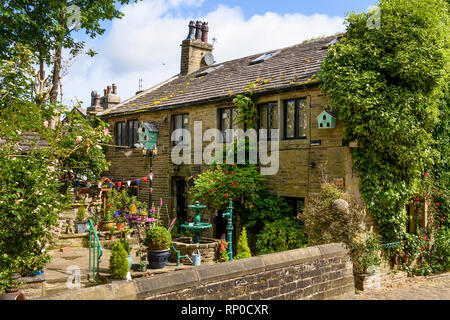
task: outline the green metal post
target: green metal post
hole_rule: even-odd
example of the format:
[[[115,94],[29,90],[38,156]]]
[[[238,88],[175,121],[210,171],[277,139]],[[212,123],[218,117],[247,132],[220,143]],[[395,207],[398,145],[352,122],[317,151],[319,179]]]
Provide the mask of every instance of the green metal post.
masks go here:
[[[227,227],[226,225],[227,235],[228,249],[227,249],[230,261],[234,260],[233,259],[232,239],[233,225],[232,226],[233,213],[232,215],[233,210],[232,199],[230,198],[228,210],[228,212],[224,213],[223,212],[223,217],[227,217]]]

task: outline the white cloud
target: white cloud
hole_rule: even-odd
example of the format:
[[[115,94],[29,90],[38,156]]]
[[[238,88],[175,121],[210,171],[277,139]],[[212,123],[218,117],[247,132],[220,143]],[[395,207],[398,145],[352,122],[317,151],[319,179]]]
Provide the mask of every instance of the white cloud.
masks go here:
[[[220,5],[216,9],[202,17],[183,16],[183,10],[187,7],[196,7],[202,4],[203,0],[151,0],[122,7],[125,16],[121,20],[113,21],[111,29],[104,35],[87,44],[87,47],[95,50],[100,53],[93,58],[87,56],[79,57],[64,80],[64,102],[71,106],[70,100],[75,96],[82,101],[85,108],[89,106],[91,90],[97,90],[102,96],[104,88],[114,82],[118,84],[119,93],[123,101],[133,95],[138,88],[138,81],[142,77],[144,89],[171,77],[179,72],[180,65],[181,41],[187,37],[189,20],[208,21],[210,30],[209,36],[210,40],[214,37],[218,39],[213,52],[217,62],[221,62],[261,52],[293,45],[314,37],[333,34],[344,30],[343,17],[330,17],[319,14],[308,16],[297,13],[280,15],[269,11],[263,15],[255,15],[246,20],[240,8]]]

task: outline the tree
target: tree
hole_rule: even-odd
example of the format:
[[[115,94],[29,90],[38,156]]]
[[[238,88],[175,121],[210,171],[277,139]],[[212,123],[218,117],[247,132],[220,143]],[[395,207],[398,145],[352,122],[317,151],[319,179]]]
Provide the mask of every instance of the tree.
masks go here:
[[[346,19],[347,30],[339,43],[331,47],[321,69],[322,88],[332,100],[332,106],[338,111],[339,119],[343,122],[348,139],[358,140],[359,146],[354,152],[354,163],[359,172],[361,193],[368,210],[372,213],[384,242],[398,241],[403,238],[406,220],[405,207],[424,169],[431,167],[438,154],[434,147],[432,133],[438,121],[438,109],[449,75],[449,25],[448,4],[442,0],[421,1],[381,0],[379,6],[381,14],[381,28],[368,28],[367,23],[370,14],[349,14]]]
[[[82,52],[86,42],[74,40],[74,31],[82,30],[89,36],[93,38],[104,33],[105,29],[100,26],[100,21],[120,18],[124,15],[116,8],[117,4],[123,5],[136,0],[33,0],[24,1],[10,0],[5,0],[0,8],[0,58],[9,59],[14,55],[14,49],[19,43],[31,49],[38,59],[39,70],[36,76],[37,91],[42,94],[47,86],[51,103],[56,104],[61,77],[63,49],[69,49],[70,55],[75,56]],[[71,11],[72,7],[79,9],[79,24],[70,24],[72,17],[78,18],[78,11]],[[49,66],[52,71],[50,78],[45,77],[45,66]],[[92,56],[97,53],[89,49],[87,53]]]
[[[67,124],[60,124],[52,131],[46,124],[48,119],[54,115],[55,106],[39,99],[39,103],[33,101],[29,87],[35,73],[33,68],[34,60],[31,51],[20,45],[12,51],[14,55],[11,60],[0,60],[0,220],[0,291],[12,285],[10,276],[17,271],[22,275],[28,275],[30,271],[42,269],[51,257],[43,249],[51,241],[58,214],[67,208],[71,201],[66,191],[75,175],[84,175],[95,179],[108,165],[101,150],[110,137],[103,123],[91,128],[86,120],[78,118],[74,120],[69,116]],[[31,133],[31,139],[24,141],[24,132]],[[46,140],[47,146],[39,147],[38,142]],[[23,149],[24,145],[28,145],[29,149]]]

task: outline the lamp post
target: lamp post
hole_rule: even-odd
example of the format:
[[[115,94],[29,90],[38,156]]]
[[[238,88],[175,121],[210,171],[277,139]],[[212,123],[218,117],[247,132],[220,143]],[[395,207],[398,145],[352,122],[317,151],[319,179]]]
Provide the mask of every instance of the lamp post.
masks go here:
[[[232,226],[233,213],[232,215],[233,210],[232,199],[230,198],[229,202],[228,211],[222,214],[224,216],[222,217],[227,217],[227,224],[226,228],[227,232],[227,237],[228,247],[227,249],[230,261],[234,260],[233,259],[232,239],[233,225]]]

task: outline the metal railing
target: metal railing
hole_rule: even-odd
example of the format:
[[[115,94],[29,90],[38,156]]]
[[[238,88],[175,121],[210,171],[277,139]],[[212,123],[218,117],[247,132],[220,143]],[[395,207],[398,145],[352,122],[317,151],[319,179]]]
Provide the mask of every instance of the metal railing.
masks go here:
[[[103,249],[102,247],[93,223],[91,219],[88,220],[89,242],[89,272],[93,272],[93,281],[99,282],[99,265],[101,261],[100,259],[103,254]]]

